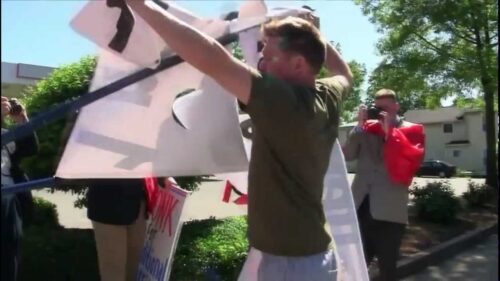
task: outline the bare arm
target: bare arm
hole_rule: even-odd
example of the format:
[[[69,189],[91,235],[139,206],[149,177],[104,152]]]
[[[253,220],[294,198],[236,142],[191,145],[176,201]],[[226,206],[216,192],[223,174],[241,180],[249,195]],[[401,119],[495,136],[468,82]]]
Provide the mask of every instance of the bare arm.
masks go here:
[[[327,43],[327,48],[325,66],[329,72],[333,76],[338,76],[344,87],[349,88],[353,88],[353,76],[349,66],[341,57],[338,51],[333,47],[331,43]]]
[[[187,62],[197,69],[211,77],[243,103],[247,104],[250,96],[251,80],[251,71],[249,67],[235,58],[220,44],[212,38],[187,25],[172,15],[164,11],[148,6],[141,0],[127,0],[128,5],[148,23],[160,36],[169,46],[172,50]]]

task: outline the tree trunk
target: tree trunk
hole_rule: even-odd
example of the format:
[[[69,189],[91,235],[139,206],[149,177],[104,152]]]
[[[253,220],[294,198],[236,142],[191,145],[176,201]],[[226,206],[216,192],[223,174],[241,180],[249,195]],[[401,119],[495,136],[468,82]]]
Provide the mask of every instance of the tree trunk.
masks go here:
[[[488,66],[486,62],[490,63],[489,56],[488,58],[490,52],[488,51],[490,40],[488,32],[485,35],[484,42],[480,35],[482,30],[480,20],[477,16],[473,15],[474,35],[475,35],[477,56],[480,70],[480,79],[484,93],[485,105],[485,118],[486,140],[486,179],[485,183],[493,188],[496,198],[498,195],[498,180],[496,142],[496,127],[494,107],[494,102],[495,86],[493,82],[491,70]],[[488,26],[483,26],[483,30],[488,30]]]
[[[491,82],[492,82],[491,77],[483,77],[482,81],[484,93],[485,103],[486,146],[486,184],[487,184],[495,189],[496,196],[498,192],[498,180],[497,159],[496,142],[497,138],[496,129],[496,125],[494,106],[494,94],[495,90]]]

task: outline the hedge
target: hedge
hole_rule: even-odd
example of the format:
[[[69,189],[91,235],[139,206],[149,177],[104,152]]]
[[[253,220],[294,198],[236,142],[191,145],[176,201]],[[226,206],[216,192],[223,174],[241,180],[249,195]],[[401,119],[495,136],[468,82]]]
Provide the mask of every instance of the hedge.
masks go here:
[[[66,229],[54,224],[57,214],[54,205],[40,198],[35,199],[35,211],[39,216],[34,224],[25,229],[22,244],[22,260],[20,281],[37,280],[50,280],[95,281],[99,280],[96,248],[92,229]],[[183,227],[173,262],[173,266],[170,280],[180,281],[207,280],[236,280],[247,254],[248,246],[246,237],[247,227],[246,217],[241,216],[224,219],[211,219],[186,222]]]
[[[416,208],[418,217],[422,219],[430,222],[446,224],[455,221],[457,215],[460,209],[460,201],[454,194],[449,182],[430,182],[426,185],[422,187],[415,185],[409,192],[414,196],[413,200]]]

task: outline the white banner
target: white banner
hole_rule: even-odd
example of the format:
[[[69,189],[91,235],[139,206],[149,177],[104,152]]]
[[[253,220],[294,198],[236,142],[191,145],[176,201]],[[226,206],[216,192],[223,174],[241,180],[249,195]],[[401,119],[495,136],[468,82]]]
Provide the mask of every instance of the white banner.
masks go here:
[[[186,63],[182,63],[125,88],[95,102],[82,109],[58,167],[56,176],[62,178],[142,178],[152,174],[160,176],[178,176],[201,175],[225,172],[246,171],[248,163],[241,140],[235,99],[210,78]],[[129,57],[125,52],[120,53],[107,48],[101,50],[97,67],[91,84],[90,91],[101,88],[142,68],[137,62],[139,54],[134,52]],[[107,1],[91,1],[73,21],[73,27],[96,42],[108,42],[100,32],[105,32],[107,28],[96,29],[96,21],[105,26],[115,26],[114,18],[102,19],[91,16],[89,7],[94,9],[114,10],[102,4]],[[228,33],[229,23],[221,20],[202,21],[196,18],[188,18],[192,23],[209,22],[200,29],[215,38]],[[148,46],[157,44],[151,41],[134,41],[130,39],[125,49],[131,44],[136,44],[129,49],[145,49],[140,55],[150,56]],[[135,24],[131,33],[152,33],[150,26]],[[173,6],[169,6],[169,12],[179,13]],[[92,30],[92,33],[85,33],[86,30]],[[170,161],[164,159],[176,159]]]

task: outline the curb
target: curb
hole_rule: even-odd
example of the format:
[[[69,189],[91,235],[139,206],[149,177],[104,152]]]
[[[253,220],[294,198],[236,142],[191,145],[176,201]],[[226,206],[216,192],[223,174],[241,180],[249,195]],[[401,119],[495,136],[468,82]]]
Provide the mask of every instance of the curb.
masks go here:
[[[427,250],[398,261],[397,268],[397,275],[398,279],[407,277],[424,269],[429,266],[438,264],[444,260],[461,252],[483,241],[491,235],[491,234],[498,233],[498,222],[461,235]],[[378,269],[370,275],[370,279],[374,281],[383,281],[379,279]]]

